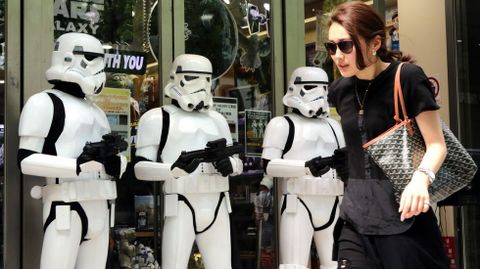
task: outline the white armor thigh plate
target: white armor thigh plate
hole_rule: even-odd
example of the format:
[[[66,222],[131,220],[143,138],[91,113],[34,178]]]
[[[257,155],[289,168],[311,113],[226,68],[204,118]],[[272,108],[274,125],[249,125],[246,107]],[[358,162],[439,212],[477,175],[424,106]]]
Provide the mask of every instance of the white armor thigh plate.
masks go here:
[[[226,137],[222,136],[221,125],[217,120],[209,115],[209,112],[187,112],[172,106],[166,106],[164,109],[170,113],[170,119],[169,134],[164,148],[162,154],[162,159],[166,163],[174,163],[182,151],[200,150],[206,148],[207,142]],[[216,170],[211,163],[201,163],[197,169],[190,175],[173,180],[167,180],[164,187],[166,193],[195,193],[222,192],[228,190],[228,177],[222,177]]]
[[[323,119],[302,117],[295,114],[288,114],[294,123],[295,129],[295,136],[290,150],[284,155],[283,159],[302,160],[308,160],[317,156],[328,157],[333,155],[334,150],[338,148],[337,141],[333,132],[327,121]],[[290,178],[287,182],[285,192],[288,193],[312,195],[320,194],[323,195],[339,195],[343,193],[343,182],[337,179],[335,171],[332,169],[321,177],[317,178],[310,176],[306,176],[298,178]]]
[[[100,109],[88,99],[81,99],[62,92],[57,90],[48,90],[56,95],[62,100],[65,110],[65,115],[64,128],[56,143],[57,155],[60,156],[75,158],[80,155],[86,142],[98,142],[102,140],[102,136],[110,132],[109,124],[104,112]]]

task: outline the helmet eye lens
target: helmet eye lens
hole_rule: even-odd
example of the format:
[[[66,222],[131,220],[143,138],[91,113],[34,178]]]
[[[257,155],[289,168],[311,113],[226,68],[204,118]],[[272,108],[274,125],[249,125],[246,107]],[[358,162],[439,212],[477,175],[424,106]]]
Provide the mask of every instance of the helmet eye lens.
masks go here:
[[[308,91],[317,87],[316,85],[306,85],[305,84],[304,89]]]
[[[79,54],[83,55],[86,60],[88,61],[92,61],[97,58],[103,59],[104,54],[91,52],[73,51],[73,53],[78,55]]]
[[[184,77],[186,81],[190,81],[198,78],[200,77],[196,76],[185,75]]]

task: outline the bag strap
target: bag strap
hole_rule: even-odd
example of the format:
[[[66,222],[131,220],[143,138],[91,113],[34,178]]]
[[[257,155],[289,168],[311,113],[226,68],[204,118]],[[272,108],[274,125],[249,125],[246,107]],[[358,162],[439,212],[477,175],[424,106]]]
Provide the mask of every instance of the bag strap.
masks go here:
[[[395,113],[394,118],[397,124],[398,124],[404,121],[407,126],[407,128],[409,135],[413,135],[413,130],[411,126],[411,119],[408,117],[402,89],[401,84],[400,75],[402,66],[406,63],[403,62],[398,65],[397,70],[395,75],[394,88],[394,105]],[[399,106],[399,102],[402,110],[403,119],[400,118],[399,109],[398,104]]]
[[[406,110],[401,84],[400,77],[401,69],[404,64],[403,62],[398,65],[397,70],[395,75],[394,88],[394,103],[395,113],[394,118],[397,123],[400,123],[402,120],[400,119],[399,108],[398,106],[399,102],[401,107],[403,116],[403,120],[408,120],[408,116]]]
[[[376,142],[390,132],[391,130],[396,128],[401,125],[406,125],[407,131],[410,137],[413,135],[413,129],[411,124],[412,120],[408,118],[402,89],[401,84],[400,75],[402,66],[406,63],[403,62],[398,65],[395,76],[394,81],[394,108],[395,112],[394,117],[396,124],[381,134],[367,142],[368,143],[363,144],[363,148],[365,149]],[[401,110],[402,108],[403,119],[400,118],[399,109],[399,102]]]

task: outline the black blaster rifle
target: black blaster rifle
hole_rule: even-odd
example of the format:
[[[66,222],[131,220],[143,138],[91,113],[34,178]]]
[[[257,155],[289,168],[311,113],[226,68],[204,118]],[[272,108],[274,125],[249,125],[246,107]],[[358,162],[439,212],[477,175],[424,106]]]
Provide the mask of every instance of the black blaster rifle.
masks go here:
[[[319,160],[315,161],[315,165],[322,167],[323,166],[327,166],[332,167],[336,162],[336,158],[334,156],[331,156],[327,157],[323,157]]]
[[[217,140],[211,141],[208,142],[205,149],[201,150],[189,151],[182,151],[179,160],[185,163],[190,163],[192,160],[197,159],[201,162],[207,162],[212,163],[226,158],[239,153],[243,152],[244,148],[243,144],[235,144],[231,146],[227,146],[225,137]]]
[[[331,156],[318,158],[314,158],[313,161],[313,165],[318,168],[329,167],[335,169],[337,168],[337,165],[343,160],[341,160],[337,157],[334,155]]]
[[[110,133],[111,134],[106,134],[102,136],[102,141],[98,142],[87,142],[83,149],[83,153],[91,157],[96,160],[101,162],[107,158],[113,156],[117,155],[118,153],[126,150],[129,144],[120,136],[118,134]]]

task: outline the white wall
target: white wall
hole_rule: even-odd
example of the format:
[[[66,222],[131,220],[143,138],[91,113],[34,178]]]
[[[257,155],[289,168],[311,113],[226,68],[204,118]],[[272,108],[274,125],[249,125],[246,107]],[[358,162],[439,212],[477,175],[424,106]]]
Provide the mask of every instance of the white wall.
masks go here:
[[[411,54],[417,60],[417,64],[423,68],[427,76],[431,76],[436,77],[439,81],[440,86],[439,101],[441,108],[440,112],[443,120],[449,124],[448,95],[448,77],[447,54],[446,22],[445,9],[445,0],[398,0],[398,7],[400,34],[400,48],[404,53]]]
[[[398,5],[400,41],[400,48],[405,54],[410,54],[417,60],[417,64],[420,65],[428,76],[433,76],[439,80],[440,88],[438,99],[441,108],[440,112],[442,119],[449,124],[448,89],[447,39],[446,34],[446,21],[445,0],[398,0]],[[440,210],[436,217],[441,219],[442,229],[443,234],[449,236],[454,236],[454,224],[453,211],[452,207],[445,207]]]

